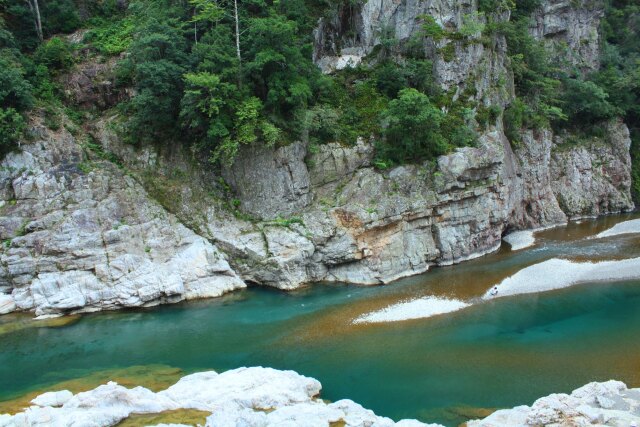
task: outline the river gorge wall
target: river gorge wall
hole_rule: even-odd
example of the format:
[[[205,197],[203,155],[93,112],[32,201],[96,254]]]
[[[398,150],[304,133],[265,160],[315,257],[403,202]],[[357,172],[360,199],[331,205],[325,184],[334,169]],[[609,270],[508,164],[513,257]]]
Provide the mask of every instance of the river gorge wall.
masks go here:
[[[572,219],[632,210],[628,128],[620,121],[605,123],[605,136],[555,135],[551,130],[523,131],[519,142],[507,140],[500,116],[479,134],[477,146],[461,148],[434,161],[382,170],[374,167],[374,142],[362,137],[348,147],[337,143],[315,146],[302,142],[271,148],[260,145],[242,147],[235,163],[217,173],[193,163],[186,152],[161,152],[150,146],[135,148],[120,141],[112,125],[118,118],[106,112],[78,132],[48,129],[37,116],[31,121],[33,140],[23,143],[21,153],[9,155],[1,164],[0,263],[0,313],[21,310],[43,315],[147,305],[220,295],[251,283],[292,290],[306,283],[325,281],[378,284],[477,257],[497,249],[505,232],[557,225]],[[376,28],[391,27],[399,40],[408,39],[417,29],[417,16],[429,12],[443,28],[461,27],[464,17],[477,10],[476,2],[396,1],[366,2],[351,17],[348,32],[339,21],[322,20],[316,30],[315,62],[328,73],[351,61],[361,62],[380,42]],[[454,97],[468,97],[478,106],[507,106],[514,96],[504,37],[494,36],[490,42],[445,39],[423,45],[439,85]],[[573,66],[597,68],[599,20],[603,13],[598,2],[547,1],[535,14],[531,34],[570,51]],[[120,99],[120,95],[101,93],[91,78],[71,78],[70,97],[91,103],[93,97]],[[455,59],[449,61],[442,52],[447,45],[453,46]],[[113,154],[119,161],[114,165],[104,153]],[[90,74],[81,66],[75,72]]]

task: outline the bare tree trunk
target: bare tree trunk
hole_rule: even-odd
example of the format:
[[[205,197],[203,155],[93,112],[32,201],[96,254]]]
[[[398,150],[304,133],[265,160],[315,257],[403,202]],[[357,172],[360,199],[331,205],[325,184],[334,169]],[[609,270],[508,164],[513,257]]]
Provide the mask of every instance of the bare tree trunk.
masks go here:
[[[36,32],[38,37],[40,41],[43,41],[43,36],[41,18],[38,0],[25,0],[31,11],[34,18],[34,23]]]
[[[236,47],[236,51],[238,62],[238,82],[240,89],[242,86],[242,63],[240,45],[239,19],[238,14],[238,6],[237,1],[239,0],[234,0],[234,11],[235,27]]]

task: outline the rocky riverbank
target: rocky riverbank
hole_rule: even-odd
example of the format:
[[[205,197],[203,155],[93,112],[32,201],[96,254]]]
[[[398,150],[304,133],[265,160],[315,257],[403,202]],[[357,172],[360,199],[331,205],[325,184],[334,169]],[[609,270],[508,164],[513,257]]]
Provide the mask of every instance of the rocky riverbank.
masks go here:
[[[236,369],[219,374],[212,371],[188,375],[169,388],[155,393],[143,387],[126,388],[112,382],[75,395],[68,391],[47,392],[32,400],[32,406],[14,415],[0,415],[0,427],[9,427],[26,425],[87,426],[113,426],[130,417],[142,414],[158,414],[158,419],[162,419],[162,415],[181,410],[197,410],[206,415],[206,426],[229,427],[242,425],[248,427],[287,426],[406,427],[437,427],[437,424],[426,424],[413,419],[395,422],[388,418],[379,416],[348,399],[328,403],[319,398],[321,385],[317,380],[289,371],[281,371],[268,368],[255,367]],[[532,405],[497,411],[483,420],[470,421],[467,426],[480,427],[554,425],[590,425],[629,426],[640,421],[640,389],[628,389],[624,383],[617,381],[599,383],[593,382],[575,390],[570,394],[555,394],[539,399]]]
[[[86,72],[92,64],[80,64],[64,80],[71,104],[94,104],[103,109],[80,128],[64,118],[59,130],[49,130],[38,116],[31,121],[31,141],[23,141],[21,153],[8,155],[0,165],[0,313],[33,310],[37,316],[152,305],[221,295],[250,283],[289,290],[320,281],[379,284],[428,271],[431,267],[458,263],[497,250],[505,233],[558,225],[572,219],[632,210],[630,143],[628,127],[617,119],[603,124],[603,136],[555,134],[550,130],[523,130],[519,142],[507,140],[500,117],[479,132],[476,146],[460,148],[431,162],[400,166],[386,170],[375,167],[375,142],[363,137],[349,147],[336,143],[314,146],[302,141],[274,147],[259,145],[242,147],[235,163],[214,172],[179,150],[162,151],[152,146],[132,147],[117,134],[118,116],[108,109],[127,93],[110,93],[106,97],[98,89],[114,78],[113,61],[100,65],[100,72]],[[417,16],[427,12],[446,27],[460,28],[466,15],[477,12],[477,4],[394,2],[369,2],[353,10],[362,25],[356,29],[360,46],[339,43],[345,52],[334,52],[330,42],[345,36],[334,22],[322,21],[316,31],[315,57],[320,67],[330,63],[335,56],[366,54],[381,42],[370,28],[389,27],[400,41],[406,41],[419,29]],[[438,84],[455,98],[469,94],[472,104],[504,108],[513,98],[513,81],[508,67],[504,37],[497,35],[490,45],[442,40],[455,46],[456,57],[445,61],[439,48],[428,52]],[[602,4],[588,1],[547,1],[535,13],[531,34],[553,47],[560,44],[571,50],[582,68],[597,67],[598,33]]]
[[[388,418],[378,416],[351,400],[344,400],[328,403],[319,398],[321,384],[315,379],[303,376],[291,371],[281,371],[268,368],[256,367],[236,369],[219,374],[212,371],[188,375],[166,390],[155,393],[143,387],[127,389],[113,382],[100,386],[92,390],[74,395],[69,391],[48,392],[33,399],[31,407],[16,415],[0,415],[0,427],[10,427],[28,425],[85,426],[99,426],[104,427],[116,425],[133,414],[159,414],[182,409],[193,409],[209,413],[206,419],[206,426],[224,427],[241,426],[251,427],[282,426],[328,426],[429,427],[438,427],[434,424],[426,424],[413,420],[403,420],[396,423]]]
[[[467,427],[528,426],[540,426],[544,425],[565,426],[583,426],[600,425],[626,427],[640,425],[640,388],[628,389],[626,385],[619,381],[593,382],[575,390],[570,394],[554,394],[538,399],[530,406],[519,406],[512,409],[500,410],[482,420],[469,421]]]

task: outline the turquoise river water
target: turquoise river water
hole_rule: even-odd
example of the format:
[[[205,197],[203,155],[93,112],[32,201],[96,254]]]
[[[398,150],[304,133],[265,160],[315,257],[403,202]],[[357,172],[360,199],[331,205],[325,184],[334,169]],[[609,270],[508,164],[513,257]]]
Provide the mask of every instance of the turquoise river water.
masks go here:
[[[360,315],[406,299],[430,295],[448,296],[473,301],[493,284],[527,266],[556,256],[583,261],[640,257],[640,234],[598,239],[586,239],[617,222],[639,217],[626,215],[575,224],[538,233],[536,246],[513,253],[505,247],[496,253],[452,267],[441,268],[385,286],[363,287],[322,283],[291,293],[255,287],[218,299],[130,311],[89,314],[68,325],[59,327],[27,327],[0,334],[0,401],[12,399],[31,391],[47,389],[57,383],[100,371],[137,365],[167,365],[188,372],[211,369],[220,370],[259,365],[292,370],[319,379],[323,385],[322,397],[331,400],[349,398],[378,413],[395,419],[409,418],[455,426],[469,418],[487,414],[485,410],[532,403],[535,399],[553,392],[567,392],[590,381],[620,379],[632,386],[640,386],[640,281],[585,284],[550,292],[509,297],[478,304],[460,311],[431,318],[381,324],[353,325],[351,320]],[[2,322],[12,321],[6,315]]]

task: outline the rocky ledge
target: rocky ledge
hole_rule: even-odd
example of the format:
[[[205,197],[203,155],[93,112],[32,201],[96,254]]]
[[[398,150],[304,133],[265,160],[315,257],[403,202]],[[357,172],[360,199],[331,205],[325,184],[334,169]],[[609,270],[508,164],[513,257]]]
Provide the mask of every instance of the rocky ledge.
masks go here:
[[[65,129],[55,132],[35,122],[32,129],[35,141],[22,146],[22,152],[9,154],[0,165],[0,309],[2,315],[15,310],[34,311],[36,315],[59,314],[125,307],[145,306],[194,298],[219,296],[226,292],[245,286],[215,246],[183,225],[151,198],[137,181],[111,162],[103,160]]]
[[[291,371],[280,371],[269,368],[253,367],[228,371],[221,374],[211,371],[188,375],[166,390],[155,393],[143,387],[128,389],[112,382],[89,391],[72,395],[69,391],[49,392],[39,396],[32,401],[34,405],[15,415],[0,415],[0,427],[41,425],[70,426],[114,426],[133,414],[152,414],[181,409],[194,409],[211,413],[206,419],[206,426],[227,427],[241,426],[252,427],[320,426],[339,425],[358,427],[438,427],[413,420],[403,420],[396,423],[388,418],[377,416],[371,411],[350,400],[342,400],[329,404],[318,398],[322,385],[315,379],[303,376]]]
[[[219,374],[212,371],[188,375],[166,390],[155,393],[143,387],[128,389],[113,382],[73,395],[70,391],[47,392],[31,400],[32,406],[15,415],[0,415],[0,427],[36,425],[75,426],[112,426],[135,414],[157,414],[179,410],[196,410],[212,414],[206,417],[206,426],[226,427],[243,426],[249,427],[290,426],[403,427],[438,427],[438,424],[427,424],[414,420],[402,420],[396,423],[389,418],[378,416],[349,399],[328,403],[319,398],[321,385],[317,380],[289,371],[281,371],[269,368],[254,367],[236,369]],[[632,426],[640,423],[640,389],[628,389],[624,383],[617,381],[592,382],[568,394],[555,394],[539,399],[532,405],[497,411],[483,420],[469,421],[468,427],[529,426],[549,425],[562,426],[585,426],[589,425]]]
[[[519,406],[512,409],[500,410],[495,412],[485,419],[468,422],[467,427],[478,427],[511,426],[509,427],[550,425],[557,426],[587,426],[598,425],[627,427],[640,425],[640,388],[628,389],[626,385],[619,381],[608,381],[603,383],[593,382],[588,384],[573,391],[570,395],[564,394],[553,394],[539,399],[531,406]]]

